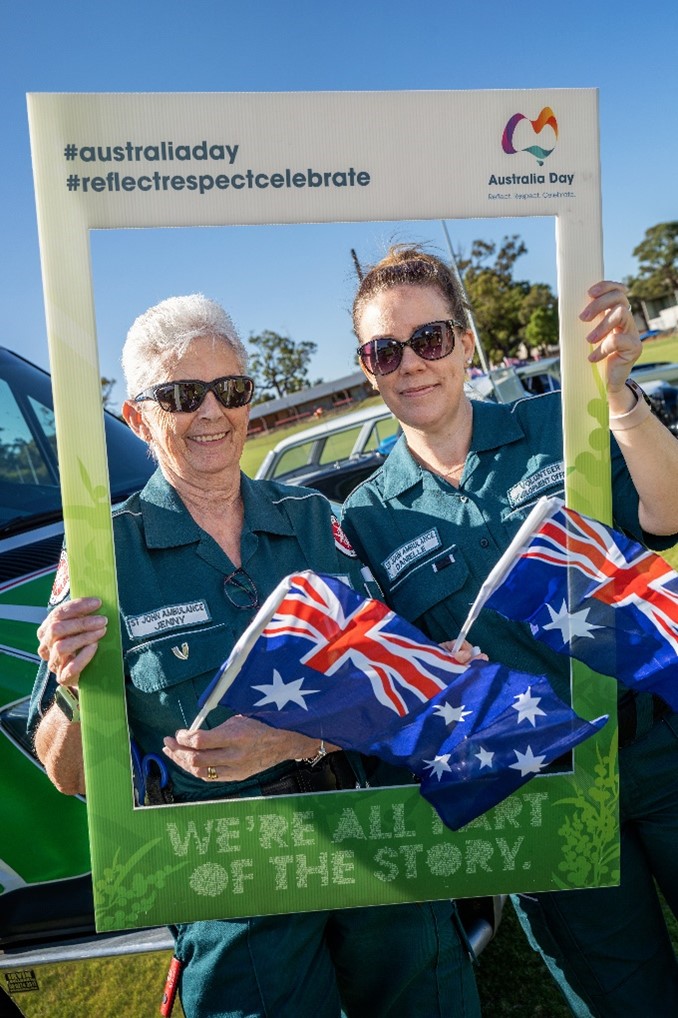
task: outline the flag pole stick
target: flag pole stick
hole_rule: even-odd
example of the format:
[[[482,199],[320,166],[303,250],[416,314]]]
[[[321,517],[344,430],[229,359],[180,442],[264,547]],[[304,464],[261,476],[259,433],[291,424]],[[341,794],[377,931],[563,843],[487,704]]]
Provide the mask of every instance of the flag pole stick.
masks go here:
[[[293,577],[289,576],[278,584],[259,609],[253,620],[235,644],[227,662],[217,674],[219,678],[214,684],[212,691],[199,711],[189,729],[189,733],[193,733],[201,727],[211,710],[216,707],[226,691],[234,682],[254,644],[268,624],[278,608],[282,599],[289,591]],[[294,575],[308,575],[303,572]]]
[[[471,607],[459,634],[456,639],[451,652],[453,654],[457,653],[486,601],[503,581],[524,549],[529,543],[534,533],[544,521],[562,507],[563,502],[560,498],[542,496],[532,510],[503,554],[488,575]]]

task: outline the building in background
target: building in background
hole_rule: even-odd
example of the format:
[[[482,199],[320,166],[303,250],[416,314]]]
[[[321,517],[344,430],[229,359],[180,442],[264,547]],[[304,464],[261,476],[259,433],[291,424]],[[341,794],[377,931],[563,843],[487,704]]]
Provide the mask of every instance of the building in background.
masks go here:
[[[337,409],[343,409],[358,403],[375,393],[361,370],[330,382],[325,382],[291,394],[254,405],[251,410],[248,435],[255,435],[283,425],[314,417],[322,417],[324,413]]]

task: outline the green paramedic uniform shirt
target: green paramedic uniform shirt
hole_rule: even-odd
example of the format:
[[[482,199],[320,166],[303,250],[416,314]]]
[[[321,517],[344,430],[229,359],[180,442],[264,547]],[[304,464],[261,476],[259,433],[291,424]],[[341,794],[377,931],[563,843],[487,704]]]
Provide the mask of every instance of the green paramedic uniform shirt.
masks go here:
[[[410,454],[403,436],[382,467],[350,494],[344,506],[342,525],[362,561],[369,564],[388,604],[437,642],[455,639],[482,583],[541,495],[564,497],[564,479],[560,393],[550,393],[506,405],[474,401],[471,447],[458,489],[419,465]],[[568,697],[569,661],[533,638],[528,626],[510,622],[486,609],[472,627],[469,638],[494,660],[526,672],[549,675],[561,696]],[[620,451],[612,440],[612,478],[615,526],[644,539],[638,520],[638,499]],[[654,539],[653,545],[669,546],[675,539]]]

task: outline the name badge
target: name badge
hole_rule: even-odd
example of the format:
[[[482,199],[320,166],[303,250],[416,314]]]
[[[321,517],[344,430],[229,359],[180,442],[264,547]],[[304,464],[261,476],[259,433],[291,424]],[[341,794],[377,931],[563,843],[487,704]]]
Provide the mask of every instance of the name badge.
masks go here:
[[[166,606],[150,612],[126,618],[125,622],[129,636],[133,639],[138,639],[166,631],[188,627],[196,624],[211,621],[211,616],[205,601],[197,601]]]
[[[434,528],[429,531],[406,543],[396,550],[382,564],[391,582],[408,566],[413,562],[441,546],[442,542],[436,529]]]
[[[550,489],[556,486],[563,486],[565,477],[564,466],[562,462],[549,465],[517,483],[507,493],[509,503],[514,508],[532,499],[537,495],[543,493],[545,489]]]

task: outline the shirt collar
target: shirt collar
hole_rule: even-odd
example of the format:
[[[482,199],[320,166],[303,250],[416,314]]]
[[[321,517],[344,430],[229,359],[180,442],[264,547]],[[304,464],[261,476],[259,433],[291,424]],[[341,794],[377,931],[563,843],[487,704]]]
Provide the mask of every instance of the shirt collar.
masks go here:
[[[514,404],[498,404],[482,401],[472,401],[473,421],[470,454],[486,452],[520,440],[524,435],[524,431],[517,417],[513,412]],[[423,482],[423,477],[426,472],[411,454],[403,434],[389,456],[383,474],[383,490],[385,499],[396,498],[412,487]]]
[[[188,512],[177,491],[171,486],[158,467],[149,480],[140,495],[143,512],[144,529],[146,545],[150,548],[163,548],[176,547],[197,542],[200,538],[200,529]]]
[[[187,510],[177,491],[166,479],[158,468],[147,483],[140,496],[143,505],[144,525],[146,543],[149,548],[169,548],[195,543],[201,540],[203,532]],[[244,531],[259,531],[282,535],[292,535],[294,531],[287,517],[267,488],[266,482],[254,481],[241,473],[241,491],[244,509]]]
[[[266,481],[254,480],[241,473],[241,491],[244,509],[244,527],[252,532],[257,531],[281,535],[294,535],[294,530],[281,506],[282,502],[286,500],[284,492],[276,485],[274,491]]]

